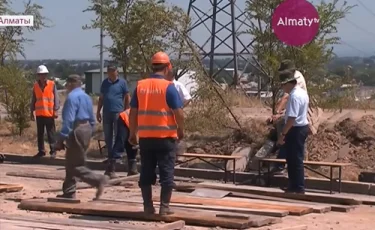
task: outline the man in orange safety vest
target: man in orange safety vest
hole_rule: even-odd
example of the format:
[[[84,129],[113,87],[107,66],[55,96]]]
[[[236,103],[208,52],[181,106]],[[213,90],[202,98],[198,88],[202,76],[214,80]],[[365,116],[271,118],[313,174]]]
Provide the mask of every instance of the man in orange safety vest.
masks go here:
[[[183,130],[184,126],[183,104],[173,82],[166,80],[165,77],[170,75],[173,67],[167,54],[163,52],[158,52],[152,56],[152,69],[153,73],[146,79],[138,81],[137,86],[133,94],[130,105],[131,106],[129,118],[130,126],[130,133],[129,142],[136,145],[139,137],[139,144],[141,159],[141,168],[139,184],[143,199],[144,211],[147,215],[155,213],[152,198],[152,187],[156,182],[156,166],[158,166],[161,186],[159,215],[164,215],[173,214],[169,207],[170,202],[174,185],[174,171],[177,149],[177,142],[183,138],[184,134]]]
[[[50,154],[51,158],[56,158],[56,152],[54,148],[55,140],[55,120],[58,116],[58,110],[60,106],[59,96],[57,92],[56,86],[54,81],[47,79],[49,71],[45,65],[41,65],[37,68],[37,72],[38,80],[34,84],[31,104],[30,106],[31,112],[30,116],[32,121],[36,120],[37,127],[37,131],[38,153],[33,157],[42,157],[46,155],[44,145],[44,132],[46,128],[48,140],[50,147]],[[35,117],[33,116],[35,111]]]

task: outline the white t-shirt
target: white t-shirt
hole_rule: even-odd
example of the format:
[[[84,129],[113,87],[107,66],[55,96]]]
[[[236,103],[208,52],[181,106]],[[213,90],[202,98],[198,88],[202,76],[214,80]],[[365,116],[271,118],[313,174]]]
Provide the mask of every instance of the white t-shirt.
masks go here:
[[[295,77],[299,76],[296,81],[297,81],[297,86],[298,86],[302,89],[306,90],[307,93],[307,89],[305,79],[302,73],[298,71],[295,71],[294,77],[295,75]]]
[[[306,90],[303,89],[298,86],[296,86],[290,93],[286,107],[285,116],[284,115],[285,122],[287,121],[288,117],[292,117],[296,118],[293,126],[304,126],[309,124],[308,119],[308,113],[309,97]]]
[[[173,80],[173,82],[176,88],[183,103],[184,103],[188,100],[192,99],[192,97],[186,88],[182,83],[175,80]]]

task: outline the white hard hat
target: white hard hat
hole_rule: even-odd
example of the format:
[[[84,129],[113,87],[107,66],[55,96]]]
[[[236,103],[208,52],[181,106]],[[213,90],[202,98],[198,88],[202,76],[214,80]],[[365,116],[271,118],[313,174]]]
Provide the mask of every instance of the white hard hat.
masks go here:
[[[46,66],[45,65],[41,65],[39,66],[38,66],[37,70],[37,74],[44,74],[49,73],[49,72]]]

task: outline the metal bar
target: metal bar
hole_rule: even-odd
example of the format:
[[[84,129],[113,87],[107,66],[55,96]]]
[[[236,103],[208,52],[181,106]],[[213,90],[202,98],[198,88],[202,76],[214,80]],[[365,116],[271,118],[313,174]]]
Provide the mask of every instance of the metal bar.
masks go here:
[[[236,184],[236,159],[233,159],[233,184]]]
[[[210,68],[209,72],[209,76],[212,77],[213,73],[214,63],[214,58],[213,54],[215,50],[215,41],[216,25],[217,7],[217,0],[214,0],[213,3],[213,11],[211,35],[211,46],[210,57],[210,61],[209,68]]]
[[[342,168],[343,167],[339,166],[339,193],[341,193],[342,187]]]
[[[228,172],[227,168],[227,164],[228,160],[224,160],[224,170],[225,174],[224,178],[224,182],[227,183],[227,172]]]
[[[333,174],[332,165],[330,168],[330,194],[334,193],[332,192],[333,190]]]
[[[234,0],[230,0],[231,4],[231,15],[232,33],[232,38],[233,54],[234,72],[233,81],[233,85],[237,86],[238,82],[238,72],[237,47],[237,36],[235,20],[235,13]]]

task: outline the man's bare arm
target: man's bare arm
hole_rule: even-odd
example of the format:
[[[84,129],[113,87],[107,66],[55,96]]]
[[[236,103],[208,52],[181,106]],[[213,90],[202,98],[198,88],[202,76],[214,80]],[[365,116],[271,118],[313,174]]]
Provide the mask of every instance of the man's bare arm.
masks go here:
[[[132,108],[130,109],[129,118],[129,136],[136,135],[138,130],[138,109],[136,108]]]
[[[176,122],[179,129],[184,130],[184,114],[182,109],[180,108],[178,109],[173,110],[173,112],[175,116]]]
[[[187,100],[184,102],[183,108],[184,106],[184,109],[187,105],[188,107],[188,105],[191,101],[191,99]]]
[[[103,94],[100,94],[97,107],[97,113],[100,113],[103,105]]]
[[[130,100],[131,98],[129,93],[127,93],[126,95],[125,93],[124,102],[124,106],[125,110],[129,108],[130,108]]]
[[[276,112],[279,113],[285,109],[289,96],[289,94],[285,93],[279,101],[276,106]]]

